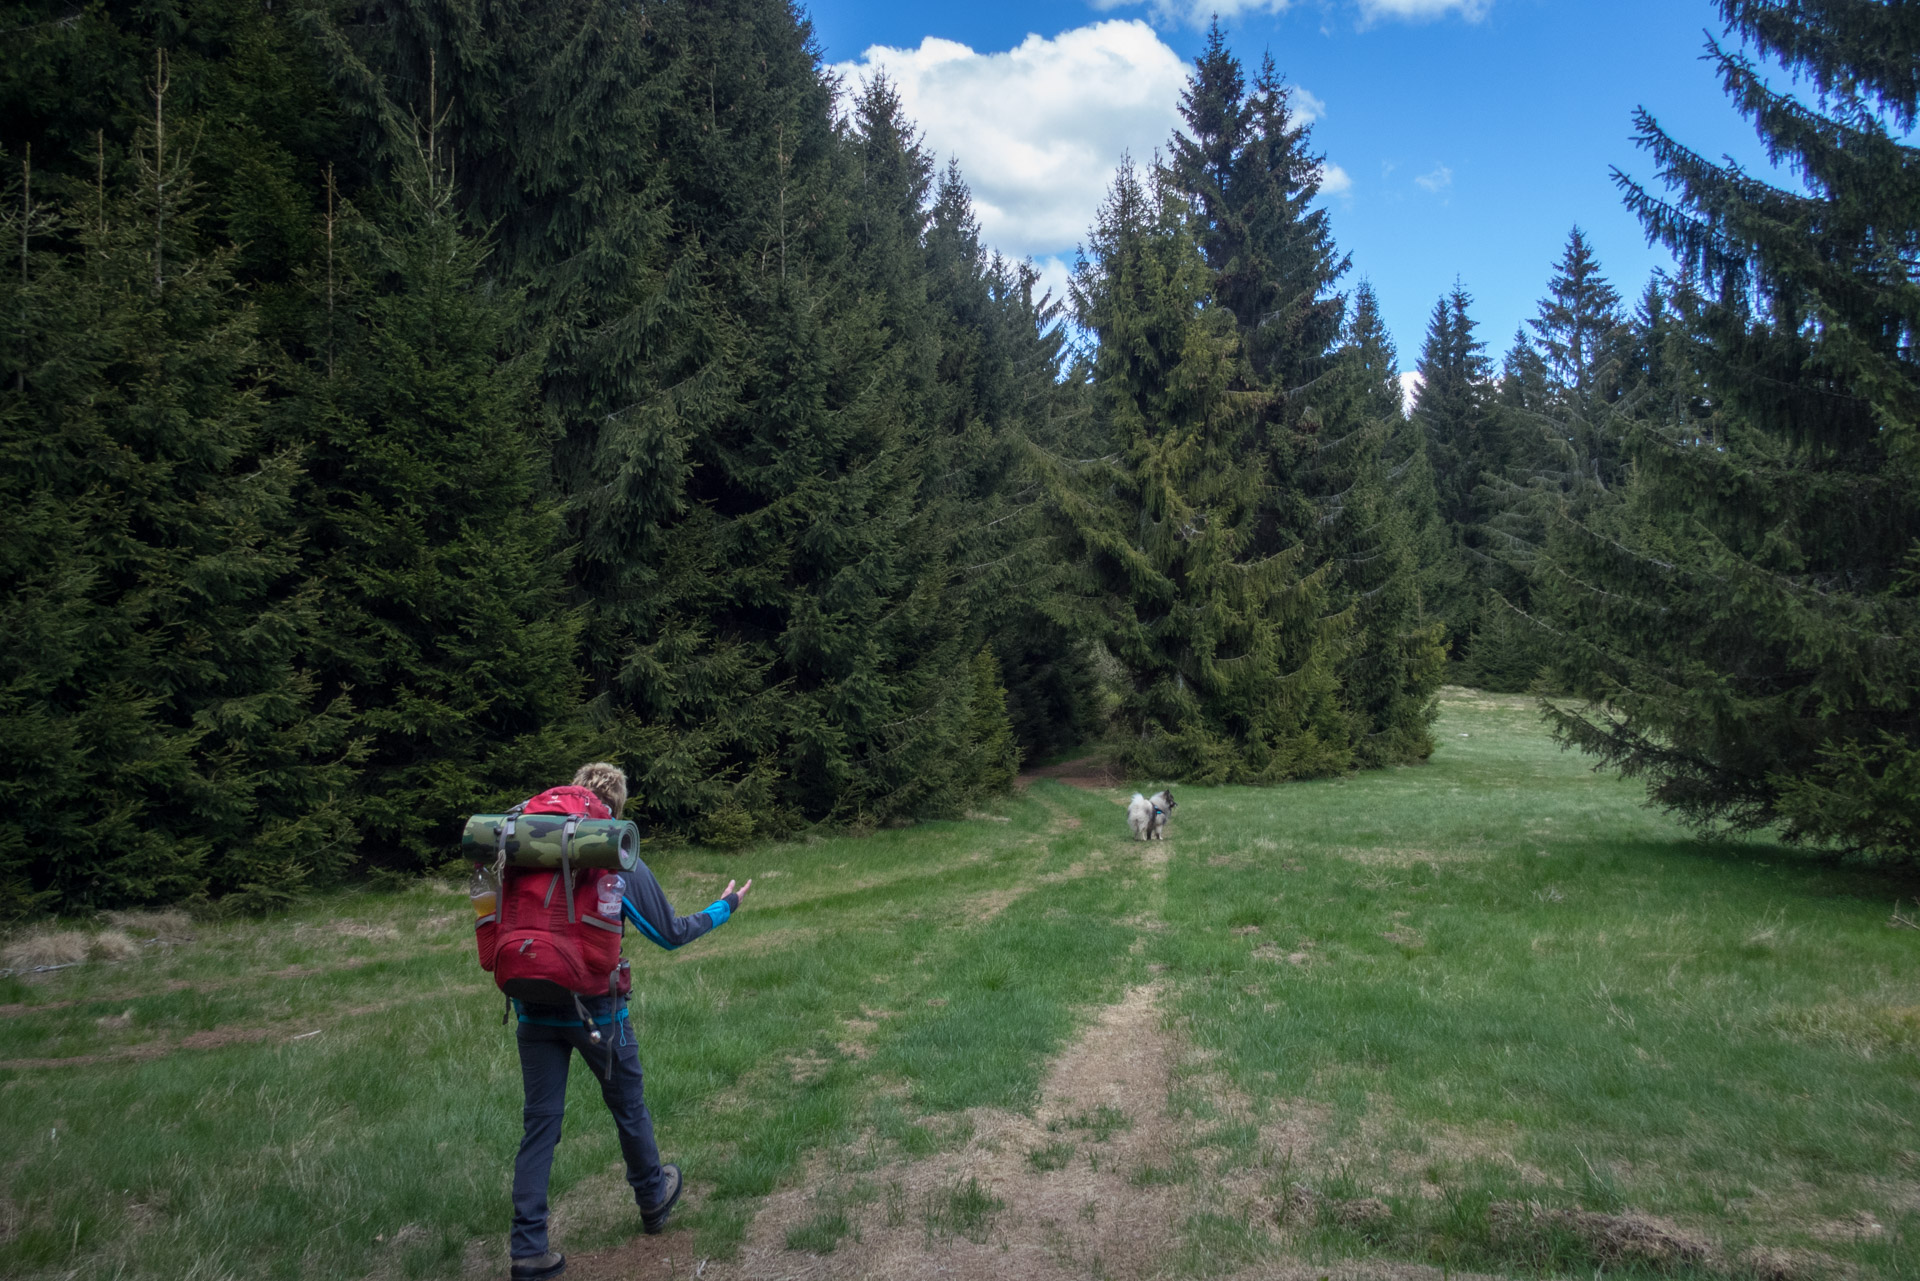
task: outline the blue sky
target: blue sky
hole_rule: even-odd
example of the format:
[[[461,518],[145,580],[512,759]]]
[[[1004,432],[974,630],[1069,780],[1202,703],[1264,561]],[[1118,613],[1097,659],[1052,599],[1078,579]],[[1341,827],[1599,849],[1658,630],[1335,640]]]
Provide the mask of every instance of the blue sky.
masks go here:
[[[825,55],[851,81],[886,66],[941,158],[955,154],[975,191],[990,244],[1042,262],[1050,279],[1060,279],[1123,149],[1145,158],[1170,134],[1181,81],[1217,6],[1233,49],[1252,68],[1267,50],[1316,116],[1313,139],[1330,167],[1329,207],[1337,240],[1378,294],[1406,370],[1414,366],[1433,302],[1459,278],[1476,299],[1474,314],[1496,358],[1535,307],[1573,224],[1585,229],[1615,287],[1631,300],[1667,255],[1648,245],[1608,177],[1611,165],[1650,179],[1648,159],[1631,144],[1632,108],[1644,104],[1683,143],[1765,168],[1754,134],[1727,102],[1702,52],[1705,30],[1719,31],[1715,10],[1706,0],[1228,0],[1215,5],[1193,0],[988,0],[937,6],[854,0],[813,0],[808,8]]]

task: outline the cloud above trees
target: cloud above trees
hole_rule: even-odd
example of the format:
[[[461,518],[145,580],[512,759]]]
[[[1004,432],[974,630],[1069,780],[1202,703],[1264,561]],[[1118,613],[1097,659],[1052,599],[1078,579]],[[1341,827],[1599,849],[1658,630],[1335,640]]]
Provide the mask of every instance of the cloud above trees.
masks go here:
[[[1429,20],[1455,13],[1468,21],[1479,21],[1491,9],[1493,0],[1358,0],[1363,18],[1372,21],[1387,19],[1410,20]]]
[[[1183,23],[1197,29],[1205,27],[1215,16],[1228,21],[1243,14],[1278,14],[1293,9],[1300,0],[1092,0],[1093,8],[1111,10],[1147,5],[1156,20],[1165,23]],[[1479,21],[1491,9],[1493,0],[1353,0],[1363,24],[1394,20],[1423,21],[1456,14],[1468,21]]]
[[[1178,108],[1191,68],[1145,21],[1113,19],[1047,37],[1031,34],[1012,50],[981,53],[957,41],[927,36],[916,48],[870,47],[857,59],[833,67],[850,95],[879,75],[887,76],[938,164],[956,158],[971,189],[984,243],[1014,258],[1035,257],[1045,283],[1063,296],[1072,249],[1083,240],[1123,154],[1146,163],[1181,125]],[[1310,91],[1294,85],[1291,104],[1303,122],[1322,117],[1327,105]],[[1329,196],[1349,196],[1353,180],[1340,166],[1327,166],[1323,188]]]
[[[908,114],[924,132],[925,146],[941,162],[957,158],[971,189],[985,242],[1015,257],[1056,253],[1081,241],[1124,153],[1147,159],[1179,127],[1178,105],[1189,67],[1144,21],[1112,19],[1045,38],[1033,34],[1009,51],[982,53],[952,40],[927,36],[917,48],[870,47],[859,60],[834,67],[851,90],[882,73],[892,82]]]

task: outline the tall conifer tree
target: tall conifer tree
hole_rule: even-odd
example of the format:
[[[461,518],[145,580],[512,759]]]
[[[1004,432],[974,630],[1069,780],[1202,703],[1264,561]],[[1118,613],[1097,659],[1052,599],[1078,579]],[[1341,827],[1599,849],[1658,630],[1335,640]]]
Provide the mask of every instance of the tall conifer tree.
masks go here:
[[[1115,453],[1073,477],[1056,477],[1064,540],[1089,569],[1089,625],[1128,672],[1120,714],[1128,733],[1124,762],[1137,773],[1209,782],[1266,781],[1342,768],[1349,760],[1347,727],[1334,698],[1338,675],[1323,631],[1324,575],[1295,576],[1303,544],[1271,552],[1259,548],[1265,481],[1262,454],[1245,446],[1262,398],[1234,388],[1241,362],[1233,315],[1208,301],[1212,280],[1198,245],[1191,211],[1163,170],[1142,176],[1127,162],[1118,173],[1072,287],[1079,321],[1098,341],[1091,369],[1094,397]]]
[[[1484,479],[1488,466],[1497,460],[1489,401],[1491,395],[1490,366],[1469,309],[1472,299],[1459,283],[1434,305],[1418,366],[1420,382],[1411,417],[1421,435],[1432,472],[1440,519],[1447,533],[1449,555],[1424,567],[1423,596],[1428,610],[1445,624],[1450,655],[1457,660],[1466,658],[1483,606],[1480,566],[1483,559]]]
[[[524,797],[532,779],[560,777],[587,747],[577,716],[583,690],[574,658],[578,618],[563,608],[558,509],[539,444],[532,361],[509,354],[519,295],[483,284],[487,248],[460,229],[452,186],[429,116],[415,148],[402,149],[385,196],[370,217],[342,205],[322,231],[324,264],[312,274],[314,326],[304,358],[287,371],[287,395],[275,416],[279,432],[306,447],[300,498],[305,573],[325,602],[314,646],[316,674],[352,699],[366,755],[355,795],[363,852],[372,862],[405,869],[439,864],[462,815]]]
[[[1379,742],[1381,708],[1398,704],[1400,687],[1425,683],[1400,663],[1402,637],[1384,616],[1348,607],[1382,596],[1384,578],[1359,585],[1354,572],[1364,566],[1406,573],[1411,568],[1399,549],[1381,559],[1375,537],[1398,546],[1408,531],[1400,514],[1381,524],[1390,500],[1383,452],[1391,442],[1390,420],[1373,414],[1368,361],[1381,353],[1360,351],[1342,360],[1344,300],[1335,287],[1349,265],[1334,243],[1327,211],[1317,206],[1324,161],[1311,150],[1311,128],[1294,113],[1290,91],[1268,56],[1249,86],[1216,21],[1193,70],[1181,107],[1187,129],[1172,139],[1169,173],[1196,212],[1197,237],[1213,274],[1213,298],[1234,316],[1241,354],[1240,385],[1259,393],[1255,439],[1269,480],[1257,543],[1264,552],[1301,545],[1301,573],[1325,576],[1331,615],[1298,637],[1297,646],[1325,645],[1332,663],[1348,652],[1371,656],[1341,669],[1348,680],[1367,684],[1341,690],[1354,746]],[[1387,592],[1419,609],[1417,585]]]
[[[1007,712],[1020,747],[1032,757],[1079,745],[1099,734],[1090,648],[1075,633],[1057,597],[1067,589],[1070,569],[1052,555],[1040,523],[1042,489],[1030,452],[1033,447],[1076,457],[1088,452],[1074,432],[1083,416],[1069,410],[1076,389],[1059,378],[1064,342],[1060,300],[1033,296],[1037,276],[1029,264],[1010,264],[983,248],[969,193],[956,164],[950,163],[938,185],[926,232],[927,287],[940,324],[939,423],[946,459],[928,475],[930,501],[944,502],[955,529],[956,590],[965,594],[973,621],[991,645],[1007,683]]]
[[[1412,434],[1402,411],[1397,359],[1371,287],[1363,282],[1355,292],[1348,330],[1322,400],[1325,422],[1346,430],[1343,438],[1324,441],[1319,452],[1320,475],[1334,489],[1317,541],[1337,569],[1334,605],[1353,614],[1352,640],[1340,665],[1341,699],[1351,718],[1356,764],[1372,766],[1422,759],[1431,754],[1434,695],[1446,671],[1442,624],[1427,619],[1420,594],[1419,539],[1437,528],[1437,511],[1421,440]]]
[[[1565,493],[1605,494],[1620,482],[1626,407],[1622,405],[1632,333],[1617,293],[1605,278],[1581,230],[1575,226],[1550,280],[1548,296],[1540,300],[1538,317],[1530,323],[1537,350],[1547,372],[1550,390],[1544,416],[1535,420],[1536,470]],[[1533,460],[1517,458],[1512,461],[1523,465]]]
[[[1739,45],[1710,45],[1727,91],[1770,150],[1802,176],[1804,191],[1782,189],[1690,151],[1642,111],[1639,136],[1673,195],[1668,200],[1622,177],[1629,205],[1678,256],[1696,299],[1683,304],[1712,413],[1705,433],[1692,415],[1664,416],[1632,437],[1638,477],[1627,514],[1610,529],[1565,521],[1566,651],[1562,677],[1590,701],[1584,710],[1554,713],[1565,739],[1648,781],[1653,799],[1697,822],[1747,828],[1782,822],[1787,836],[1910,857],[1920,843],[1920,432],[1920,381],[1912,347],[1920,316],[1912,286],[1920,153],[1899,140],[1915,124],[1920,16],[1908,6],[1841,0],[1823,4],[1723,0],[1719,7]],[[1753,55],[1777,59],[1814,88],[1813,106],[1769,86]]]
[[[1574,227],[1550,278],[1547,295],[1508,355],[1493,410],[1492,444],[1476,506],[1484,513],[1482,578],[1486,596],[1468,666],[1473,682],[1495,689],[1528,689],[1547,660],[1545,622],[1535,617],[1532,583],[1556,516],[1576,512],[1591,520],[1597,507],[1614,502],[1625,470],[1624,443],[1635,402],[1627,396],[1635,333],[1579,227]]]
[[[347,80],[420,85],[435,62],[453,75],[450,138],[472,217],[498,228],[502,269],[529,294],[527,336],[547,343],[540,381],[577,554],[570,578],[587,612],[586,661],[637,777],[636,804],[658,821],[723,843],[825,817],[870,818],[953,805],[958,783],[945,766],[971,700],[967,611],[951,589],[950,524],[931,512],[925,480],[937,469],[938,341],[922,256],[929,168],[896,108],[876,96],[850,129],[835,128],[832,87],[794,10],[769,0],[708,5],[516,10],[470,33],[451,15],[418,14],[351,32]]]
[[[148,74],[148,118],[132,141],[123,181],[108,182],[103,136],[97,187],[40,213],[23,181],[12,186],[6,215],[22,256],[0,302],[14,318],[0,375],[0,454],[13,495],[0,534],[0,753],[0,795],[16,818],[0,842],[0,911],[47,905],[96,907],[236,890],[269,904],[339,870],[349,856],[335,799],[349,778],[343,707],[313,708],[314,680],[295,663],[321,602],[295,578],[294,456],[262,447],[253,311],[231,281],[228,254],[201,239],[202,195],[170,129],[171,68],[163,51]]]

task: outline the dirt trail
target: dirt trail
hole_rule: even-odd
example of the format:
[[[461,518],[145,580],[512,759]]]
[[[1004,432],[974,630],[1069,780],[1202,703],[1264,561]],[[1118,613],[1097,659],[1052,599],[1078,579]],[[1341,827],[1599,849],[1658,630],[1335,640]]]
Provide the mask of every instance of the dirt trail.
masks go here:
[[[807,1176],[763,1201],[735,1259],[703,1259],[685,1232],[632,1239],[613,1249],[574,1255],[568,1273],[585,1281],[698,1278],[702,1281],[999,1281],[1141,1281],[1167,1273],[1186,1216],[1201,1207],[1200,1189],[1171,1174],[1186,1137],[1168,1105],[1180,1045],[1162,1011],[1163,983],[1156,981],[1129,988],[1117,1002],[1097,1010],[1079,1037],[1060,1052],[1046,1074],[1033,1116],[980,1107],[964,1113],[966,1140],[957,1150],[867,1168],[844,1152],[816,1154]],[[1281,1258],[1233,1275],[1232,1281],[1442,1281],[1440,1269],[1386,1262],[1313,1263]],[[1175,842],[1127,843],[1091,860],[1111,875],[1132,855],[1154,889],[1147,910],[1127,921],[1142,931],[1135,953],[1162,924],[1157,912]],[[1451,1281],[1491,1281],[1455,1272]]]
[[[369,956],[362,956],[328,964],[294,965],[260,975],[204,980],[166,979],[156,988],[130,989],[41,1003],[0,1003],[0,1018],[24,1017],[84,1005],[111,1006],[131,1001],[151,999],[185,991],[208,994],[240,987],[258,987],[263,980],[288,981],[334,974],[377,964],[399,964],[432,954],[453,951],[471,951],[471,943],[463,940],[455,943],[431,944]],[[124,962],[92,962],[96,965],[120,965]]]
[[[863,1170],[832,1170],[824,1153],[800,1185],[777,1192],[763,1204],[736,1259],[707,1266],[702,1275],[722,1281],[810,1281],[815,1278],[1034,1278],[1038,1281],[1096,1276],[1122,1281],[1155,1275],[1175,1235],[1181,1192],[1166,1176],[1178,1136],[1166,1108],[1176,1047],[1161,1015],[1159,982],[1132,987],[1119,1001],[1096,1011],[1081,1035],[1058,1055],[1044,1077],[1033,1116],[980,1107],[964,1114],[971,1134],[958,1150]],[[1169,844],[1128,844],[1099,859],[1109,874],[1134,855],[1157,889],[1163,885]],[[847,1228],[827,1253],[818,1235],[839,1214]],[[1074,781],[1066,766],[1047,776]]]
[[[1075,760],[1022,772],[1016,780],[1016,786],[1023,789],[1035,780],[1048,779],[1086,790],[1100,790],[1120,786],[1123,780],[1118,771],[1098,757],[1089,756]]]
[[[991,1109],[971,1110],[972,1136],[961,1150],[852,1175],[820,1176],[770,1197],[755,1220],[737,1259],[705,1270],[720,1281],[800,1281],[812,1278],[1062,1278],[1150,1276],[1173,1235],[1175,1190],[1153,1179],[1151,1169],[1168,1161],[1174,1140],[1165,1107],[1171,1067],[1171,1040],[1162,1028],[1157,985],[1132,988],[1117,1004],[1103,1008],[1085,1034],[1056,1060],[1043,1085],[1041,1105],[1032,1117]],[[872,1190],[872,1200],[844,1209],[854,1229],[828,1255],[788,1249],[788,1235],[847,1198],[856,1182]]]
[[[162,1035],[152,1040],[98,1052],[56,1057],[0,1059],[0,1071],[56,1070],[164,1058],[179,1052],[206,1050],[270,1040],[293,1042],[319,1035],[348,1019],[441,998],[440,994],[431,991],[328,1011],[320,1016],[290,1018],[271,1025],[226,1024],[176,1037]],[[105,1030],[116,1030],[126,1025],[128,1013],[95,1020]]]

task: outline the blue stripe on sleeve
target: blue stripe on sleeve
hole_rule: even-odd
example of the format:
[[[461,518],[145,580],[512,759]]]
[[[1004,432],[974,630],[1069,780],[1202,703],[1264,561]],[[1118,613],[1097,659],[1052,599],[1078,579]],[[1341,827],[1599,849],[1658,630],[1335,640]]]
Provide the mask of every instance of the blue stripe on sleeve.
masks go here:
[[[712,920],[713,929],[725,924],[730,917],[731,909],[724,898],[715,902],[704,910],[708,913]]]
[[[635,905],[631,899],[623,898],[623,913],[647,937],[657,945],[666,950],[674,950],[674,946],[665,941],[656,930],[637,910]]]

